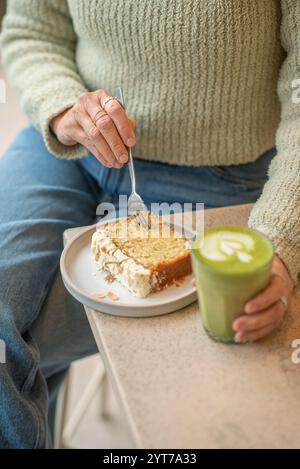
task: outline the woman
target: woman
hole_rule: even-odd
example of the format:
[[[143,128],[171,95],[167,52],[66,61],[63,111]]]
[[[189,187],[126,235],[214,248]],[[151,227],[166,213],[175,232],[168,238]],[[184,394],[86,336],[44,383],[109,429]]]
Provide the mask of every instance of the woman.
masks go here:
[[[5,405],[1,405],[0,446],[5,447],[44,447],[50,444],[47,429],[47,396],[53,399],[58,385],[71,360],[93,352],[94,344],[79,305],[75,305],[63,288],[57,271],[63,232],[66,228],[93,223],[98,202],[109,199],[115,202],[117,194],[130,192],[130,185],[126,168],[127,146],[133,147],[136,162],[139,191],[146,202],[204,202],[207,207],[256,202],[249,220],[250,226],[266,234],[273,242],[277,253],[270,286],[245,306],[245,315],[234,323],[237,342],[258,340],[275,329],[283,318],[300,266],[299,251],[300,108],[291,101],[291,82],[300,74],[300,3],[295,0],[212,1],[206,0],[98,0],[10,0],[2,34],[2,56],[9,76],[19,93],[22,105],[33,125],[21,133],[0,163],[1,302],[0,329],[8,349],[8,364],[0,369],[0,385]],[[118,83],[123,85],[128,113],[137,120],[136,134],[128,116],[111,94]],[[280,124],[280,105],[276,92],[280,68],[279,92],[282,108]],[[273,148],[277,130],[277,151]]]

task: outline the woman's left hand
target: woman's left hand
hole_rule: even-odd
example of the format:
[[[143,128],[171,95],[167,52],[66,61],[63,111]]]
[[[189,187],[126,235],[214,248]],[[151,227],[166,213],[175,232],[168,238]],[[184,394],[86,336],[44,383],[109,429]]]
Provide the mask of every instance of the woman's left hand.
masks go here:
[[[278,256],[275,256],[272,267],[272,276],[269,285],[260,293],[249,301],[245,306],[245,315],[240,317],[234,321],[233,328],[236,332],[235,337],[235,342],[252,342],[262,338],[278,327],[283,319],[289,304],[293,290],[293,282],[286,268]]]

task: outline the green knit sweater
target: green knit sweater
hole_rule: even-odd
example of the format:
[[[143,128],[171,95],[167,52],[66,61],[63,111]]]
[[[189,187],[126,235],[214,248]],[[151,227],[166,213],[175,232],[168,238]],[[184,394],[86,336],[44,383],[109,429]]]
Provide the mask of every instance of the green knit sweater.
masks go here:
[[[278,153],[271,164],[268,181],[262,195],[251,214],[249,224],[269,236],[276,246],[276,250],[288,267],[295,280],[300,269],[300,105],[292,101],[292,81],[300,77],[300,0],[9,0],[8,13],[3,23],[2,44],[2,57],[10,79],[20,94],[22,106],[32,122],[41,132],[50,151],[59,157],[72,158],[83,156],[87,153],[81,146],[67,147],[61,144],[49,130],[49,120],[75,103],[81,92],[102,88],[112,94],[115,84],[123,85],[128,113],[137,119],[137,144],[133,153],[140,158],[185,165],[228,165],[253,161],[266,150],[277,144]]]

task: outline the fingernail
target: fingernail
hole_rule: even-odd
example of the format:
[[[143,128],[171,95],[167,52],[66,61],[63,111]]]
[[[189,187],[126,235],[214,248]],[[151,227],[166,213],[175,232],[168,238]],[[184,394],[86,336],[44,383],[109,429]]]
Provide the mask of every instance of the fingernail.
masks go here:
[[[128,138],[127,141],[127,146],[133,146],[135,143],[135,139],[133,138]]]
[[[246,341],[245,337],[242,336],[244,335],[240,332],[239,331],[236,335],[235,333],[234,341],[237,343],[245,343]]]
[[[125,154],[123,155],[121,155],[119,159],[121,163],[123,163],[127,162],[128,158],[129,157]]]

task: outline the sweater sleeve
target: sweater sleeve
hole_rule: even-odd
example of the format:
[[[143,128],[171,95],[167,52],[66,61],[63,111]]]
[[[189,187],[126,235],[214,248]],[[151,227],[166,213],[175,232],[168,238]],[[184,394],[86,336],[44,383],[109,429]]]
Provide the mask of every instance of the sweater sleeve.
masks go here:
[[[87,91],[76,68],[75,52],[76,48],[76,35],[74,31],[66,0],[9,0],[7,13],[4,19],[1,39],[2,59],[9,79],[19,94],[22,108],[32,123],[42,134],[49,151],[57,156],[67,158],[77,158],[87,154],[87,150],[79,144],[69,147],[61,144],[51,131],[49,124],[51,119],[73,105],[81,93]]]
[[[300,269],[300,104],[299,99],[295,99],[297,92],[294,88],[296,82],[299,87],[300,71],[300,0],[281,0],[282,10],[282,44],[287,54],[281,70],[278,86],[278,92],[282,107],[281,119],[276,138],[277,153],[269,166],[268,179],[261,196],[254,206],[249,219],[249,226],[263,233],[269,237],[275,246],[275,251],[285,264],[296,284]]]

